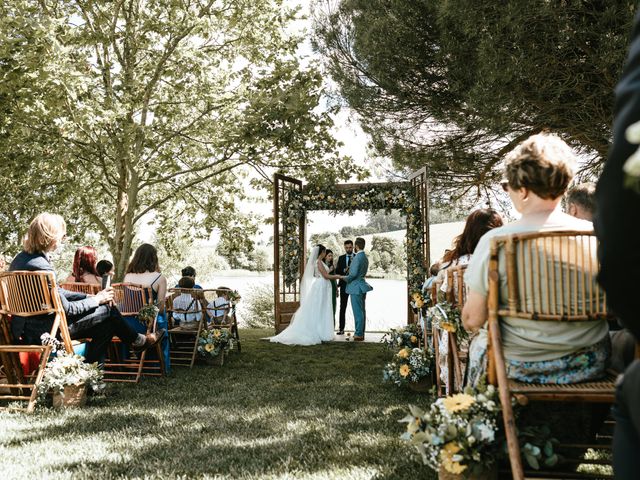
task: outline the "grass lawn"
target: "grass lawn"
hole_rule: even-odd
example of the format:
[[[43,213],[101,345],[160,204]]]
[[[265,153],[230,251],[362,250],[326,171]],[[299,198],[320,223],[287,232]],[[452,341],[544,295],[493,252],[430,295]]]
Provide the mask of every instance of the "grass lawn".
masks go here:
[[[91,399],[87,408],[66,411],[40,410],[34,414],[0,413],[0,476],[5,480],[16,478],[103,478],[126,477],[154,478],[323,479],[427,479],[436,477],[417,460],[413,449],[398,438],[405,427],[396,421],[403,417],[408,403],[426,404],[426,398],[382,383],[381,369],[387,355],[379,344],[336,343],[310,347],[289,347],[258,340],[272,333],[265,330],[241,330],[243,353],[233,353],[223,367],[196,366],[191,370],[179,367],[166,379],[145,379],[138,385],[109,385],[107,397]]]

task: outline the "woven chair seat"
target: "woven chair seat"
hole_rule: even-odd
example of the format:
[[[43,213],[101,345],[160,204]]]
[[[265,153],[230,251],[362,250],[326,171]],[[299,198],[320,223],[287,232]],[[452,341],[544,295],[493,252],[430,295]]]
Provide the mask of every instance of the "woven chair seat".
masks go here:
[[[526,383],[513,380],[509,380],[509,388],[512,394],[524,396],[528,399],[536,400],[561,401],[572,401],[574,397],[584,399],[585,396],[590,396],[592,401],[597,401],[605,403],[613,402],[615,397],[615,382],[618,374],[610,372],[603,379],[596,381],[576,383],[574,384],[542,384]]]

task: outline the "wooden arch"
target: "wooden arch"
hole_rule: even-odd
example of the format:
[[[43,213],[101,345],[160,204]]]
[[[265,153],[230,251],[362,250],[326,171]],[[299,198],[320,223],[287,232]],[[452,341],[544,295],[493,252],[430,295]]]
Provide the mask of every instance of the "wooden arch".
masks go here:
[[[299,286],[304,269],[306,250],[306,208],[302,208],[301,212],[293,222],[285,215],[291,207],[290,198],[303,196],[308,188],[299,180],[276,173],[274,180],[273,212],[274,216],[274,279],[275,323],[276,333],[284,330],[289,324],[293,315],[299,306],[300,298]],[[430,259],[429,226],[429,208],[427,174],[425,167],[413,174],[407,182],[340,184],[335,186],[336,192],[350,193],[367,190],[374,186],[391,186],[411,192],[417,203],[420,218],[419,247],[420,257],[419,262],[424,272],[428,271]],[[285,262],[291,253],[287,246],[288,242],[298,246],[297,280],[290,282],[285,277]],[[407,281],[407,301],[410,301],[412,285]],[[413,312],[409,308],[407,323],[413,323]],[[332,210],[331,205],[327,203],[325,210]],[[412,275],[408,270],[407,279]],[[424,281],[423,274],[420,279]]]

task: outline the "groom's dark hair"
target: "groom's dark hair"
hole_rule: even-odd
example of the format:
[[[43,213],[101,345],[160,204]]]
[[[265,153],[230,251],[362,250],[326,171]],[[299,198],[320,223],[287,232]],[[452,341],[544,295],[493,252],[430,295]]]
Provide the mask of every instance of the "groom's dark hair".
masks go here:
[[[355,239],[355,244],[359,249],[360,250],[364,250],[366,243],[364,238],[359,237]]]
[[[349,239],[348,239],[344,241],[344,245],[346,246],[347,245],[353,245],[353,241]]]

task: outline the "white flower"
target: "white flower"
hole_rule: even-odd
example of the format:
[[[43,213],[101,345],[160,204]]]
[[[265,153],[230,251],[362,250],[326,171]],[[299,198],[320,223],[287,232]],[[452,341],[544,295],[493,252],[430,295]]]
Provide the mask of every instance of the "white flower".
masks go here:
[[[471,435],[467,437],[467,438],[469,445],[473,445],[474,444],[476,440],[474,436]]]
[[[640,121],[635,123],[628,126],[625,132],[625,137],[629,143],[636,144],[640,144]]]
[[[492,411],[495,409],[495,402],[491,401],[488,401],[486,404],[486,406],[487,410]]]
[[[479,432],[480,436],[480,440],[483,441],[493,442],[495,435],[494,429],[490,426],[482,423],[477,425],[477,431]]]
[[[623,166],[623,171],[628,175],[634,177],[640,177],[640,148],[627,159]]]

